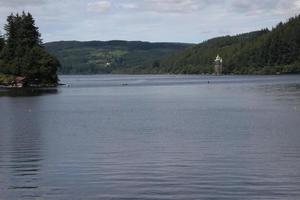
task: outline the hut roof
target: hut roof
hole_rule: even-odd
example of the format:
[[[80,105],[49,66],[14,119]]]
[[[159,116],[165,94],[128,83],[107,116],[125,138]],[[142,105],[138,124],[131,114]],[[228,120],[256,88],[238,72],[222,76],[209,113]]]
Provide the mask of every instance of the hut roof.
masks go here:
[[[26,80],[26,77],[18,76],[15,78],[16,83],[17,82],[22,82]]]

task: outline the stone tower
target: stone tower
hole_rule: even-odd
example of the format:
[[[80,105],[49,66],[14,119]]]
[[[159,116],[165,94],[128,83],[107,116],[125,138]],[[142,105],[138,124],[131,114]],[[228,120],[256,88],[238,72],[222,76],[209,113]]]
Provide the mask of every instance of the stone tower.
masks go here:
[[[223,71],[223,60],[218,54],[215,60],[215,75],[222,75]]]

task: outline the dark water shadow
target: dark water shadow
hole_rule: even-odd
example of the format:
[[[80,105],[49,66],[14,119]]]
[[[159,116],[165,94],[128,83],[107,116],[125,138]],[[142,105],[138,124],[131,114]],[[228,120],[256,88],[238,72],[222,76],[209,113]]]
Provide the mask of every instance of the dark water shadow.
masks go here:
[[[26,97],[37,96],[50,95],[54,95],[59,93],[58,89],[56,88],[11,88],[7,89],[5,87],[4,89],[0,89],[0,97]]]
[[[42,163],[44,158],[43,153],[43,128],[40,119],[41,117],[39,112],[21,112],[25,109],[23,106],[32,108],[34,110],[38,110],[40,105],[40,100],[35,98],[28,100],[24,100],[22,105],[17,105],[13,103],[9,104],[8,105],[11,112],[9,116],[10,122],[7,126],[10,126],[10,140],[5,142],[10,147],[8,151],[9,157],[7,164],[8,169],[7,174],[9,178],[10,182],[6,183],[8,190],[19,199],[36,199],[41,196],[40,185]],[[32,94],[31,92],[27,93],[23,90],[14,90],[17,92],[23,91],[22,95],[28,95]],[[32,93],[37,95],[42,93]]]

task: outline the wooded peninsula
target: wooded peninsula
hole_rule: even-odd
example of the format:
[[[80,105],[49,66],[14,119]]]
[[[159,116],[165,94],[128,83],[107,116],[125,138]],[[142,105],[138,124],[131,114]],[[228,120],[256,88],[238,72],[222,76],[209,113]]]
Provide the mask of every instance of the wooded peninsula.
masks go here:
[[[0,37],[0,84],[9,87],[21,87],[25,86],[38,87],[52,87],[57,85],[58,81],[57,70],[60,65],[59,61],[53,56],[46,51],[43,45],[40,33],[31,14],[23,12],[21,15],[17,14],[16,15],[12,14],[7,18],[7,23],[4,28],[6,32],[5,35]]]

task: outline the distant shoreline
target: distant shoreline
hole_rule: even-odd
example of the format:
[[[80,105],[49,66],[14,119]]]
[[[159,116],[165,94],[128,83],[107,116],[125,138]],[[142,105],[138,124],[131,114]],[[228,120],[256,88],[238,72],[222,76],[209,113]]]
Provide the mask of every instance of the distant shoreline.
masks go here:
[[[227,77],[238,76],[242,77],[251,76],[263,76],[267,77],[276,76],[295,76],[300,75],[299,73],[287,74],[289,73],[285,74],[226,74],[222,75],[206,74],[61,74],[58,76],[193,76],[212,77],[216,77],[214,78],[221,77]],[[19,87],[15,85],[11,85],[0,83],[0,89],[20,89],[24,88],[29,89],[35,89],[50,88],[54,88],[67,85],[68,84],[63,83],[51,84],[29,84],[25,86]]]
[[[15,89],[30,88],[34,89],[43,88],[55,88],[62,85],[66,85],[64,84],[57,84],[53,85],[49,84],[43,85],[33,85],[20,87],[14,86],[8,85],[10,86],[5,85],[1,85],[0,83],[0,89]]]
[[[58,74],[58,76],[74,76],[79,75],[77,76],[82,76],[87,75],[85,76],[102,75],[139,75],[187,75],[204,76],[217,76],[215,77],[222,76],[259,76],[273,76],[290,75],[299,75],[300,73],[282,73],[264,74],[243,74],[224,74],[220,75],[210,74],[198,74],[192,73],[188,74],[182,73],[106,73],[92,74],[88,74],[82,73],[84,74]]]

